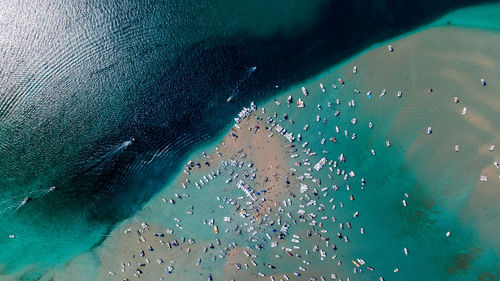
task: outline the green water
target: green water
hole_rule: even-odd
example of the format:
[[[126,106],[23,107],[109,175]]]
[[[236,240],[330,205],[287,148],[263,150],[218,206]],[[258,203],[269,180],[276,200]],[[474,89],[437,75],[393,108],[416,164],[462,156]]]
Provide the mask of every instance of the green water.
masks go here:
[[[337,255],[344,262],[340,268],[329,258],[322,263],[317,256],[309,258],[313,264],[308,271],[313,275],[334,272],[344,278],[350,275],[353,279],[372,280],[381,274],[388,280],[470,280],[481,277],[485,280],[498,278],[498,245],[495,238],[499,231],[486,228],[486,223],[496,224],[494,195],[483,202],[488,211],[483,213],[468,204],[478,182],[480,171],[486,164],[490,165],[496,155],[477,155],[476,145],[498,142],[498,100],[493,97],[498,89],[494,83],[497,67],[486,63],[476,63],[497,59],[496,49],[497,33],[478,38],[483,43],[469,48],[478,56],[458,61],[455,55],[461,51],[448,45],[449,58],[445,51],[433,57],[433,49],[445,45],[439,34],[426,40],[437,42],[419,47],[410,42],[404,47],[404,37],[400,45],[394,43],[396,55],[402,49],[408,60],[398,58],[404,67],[395,67],[388,60],[386,49],[371,49],[377,56],[355,58],[360,71],[352,76],[352,62],[344,62],[345,67],[328,71],[304,84],[309,89],[310,97],[303,97],[299,86],[289,89],[296,100],[300,95],[306,102],[306,109],[286,108],[286,94],[278,97],[282,105],[277,108],[272,101],[264,105],[268,114],[276,110],[279,119],[285,110],[297,124],[286,127],[297,133],[301,132],[317,156],[310,157],[312,165],[318,161],[322,150],[328,150],[327,159],[336,159],[341,152],[346,154],[348,160],[342,169],[356,171],[356,177],[345,182],[332,174],[334,180],[329,181],[327,167],[315,175],[322,178],[324,185],[338,184],[340,188],[338,192],[329,191],[329,196],[317,200],[331,206],[327,200],[333,196],[346,205],[328,214],[336,216],[337,222],[325,222],[325,228],[333,235],[338,231],[338,222],[350,221],[354,228],[346,231],[352,241],[347,244],[339,240]],[[95,280],[101,278],[102,271],[119,269],[119,262],[112,257],[122,246],[116,237],[123,231],[122,226],[132,223],[138,226],[143,220],[162,228],[173,228],[173,217],[181,217],[184,232],[175,231],[175,238],[191,235],[200,242],[215,240],[211,227],[201,223],[202,218],[213,217],[220,222],[228,211],[212,205],[217,193],[230,197],[242,196],[234,187],[223,184],[225,177],[219,177],[199,192],[190,186],[190,200],[178,200],[175,211],[166,207],[161,198],[179,190],[178,184],[173,182],[149,201],[137,215],[116,227],[109,238],[101,237],[108,229],[100,224],[86,224],[82,215],[77,221],[80,229],[88,229],[89,242],[82,244],[74,243],[78,237],[67,236],[68,240],[57,238],[66,247],[53,252],[49,260],[56,261],[86,249],[94,241],[105,239],[103,245],[79,256],[64,265],[58,265],[41,280],[50,280],[54,274],[54,280]],[[496,18],[484,15],[498,9],[497,5],[468,9],[450,14],[432,26],[451,21],[452,26],[457,25],[495,29]],[[194,258],[176,259],[182,270],[175,270],[174,276],[188,280],[206,279],[206,272],[212,272],[216,280],[221,279],[224,258],[213,263],[205,258],[201,267],[194,267]],[[17,240],[8,247],[28,260],[37,260],[37,253],[26,254],[21,251],[26,244],[33,244],[35,249],[45,247],[40,238],[34,235]],[[489,120],[487,129],[478,128],[473,121],[455,123],[464,103],[472,110]],[[375,274],[368,271],[354,276],[350,260],[360,256],[376,269]],[[274,262],[281,271],[295,272],[300,261],[285,258]],[[43,239],[50,246],[50,235],[59,236],[64,227],[55,223],[46,225]],[[18,273],[25,279],[36,279],[42,272],[28,267]],[[222,243],[235,240],[241,246],[255,246],[243,237],[228,234]],[[274,250],[267,247],[259,253],[258,262],[273,259]],[[484,95],[478,94],[480,73],[484,75],[489,83]],[[422,99],[430,82],[436,82],[436,96]],[[450,136],[460,139],[463,153],[454,153]],[[347,85],[336,90],[330,86],[339,76],[344,78]],[[342,112],[336,119],[327,104],[329,100]],[[357,140],[346,139],[343,135],[344,128],[357,134]],[[335,125],[341,129],[336,145],[327,140],[335,134]],[[303,233],[308,226],[291,226],[290,232]],[[431,59],[421,59],[427,56],[445,61],[444,67],[435,65]],[[195,206],[195,215],[187,216],[184,212],[190,204]],[[15,224],[10,230],[14,232],[36,232],[38,228],[17,230]],[[461,103],[453,108],[452,97],[460,93]],[[410,195],[406,209],[401,205],[406,191]],[[315,121],[317,114],[328,119],[326,125]],[[435,131],[431,136],[425,136],[425,128],[432,125]],[[360,177],[366,178],[367,184],[364,190],[360,189]],[[319,81],[328,89],[325,95],[319,90]],[[298,202],[294,200],[294,205],[288,211],[296,214]],[[377,97],[385,87],[388,91],[387,97]],[[399,88],[403,91],[403,98],[393,96]],[[356,107],[350,108],[346,105],[349,100],[356,101]],[[213,151],[214,143],[202,147],[207,151]],[[245,222],[233,214],[234,224]],[[370,101],[365,94],[368,90],[374,91]],[[391,140],[391,148],[385,148],[385,139]],[[354,117],[358,118],[356,126],[348,122]],[[301,130],[307,122],[310,126],[306,133]],[[374,122],[374,129],[368,129],[368,121]],[[352,214],[359,210],[360,216],[354,220]],[[358,231],[362,225],[367,232],[363,235]],[[489,186],[499,183],[490,177]],[[403,252],[405,246],[411,253],[406,257]],[[224,25],[219,25],[217,31],[224,33]],[[291,5],[291,12],[303,9]],[[312,244],[304,241],[302,246],[311,248]],[[238,15],[229,13],[224,21]],[[349,202],[348,195],[353,194],[355,201]],[[322,104],[323,110],[316,110],[316,104]],[[378,154],[374,157],[369,151],[373,148]],[[292,31],[283,27],[284,36]],[[287,248],[293,245],[289,240],[284,244]],[[268,268],[258,269],[265,273],[271,272]],[[324,136],[326,140],[325,146],[319,143]],[[336,98],[340,99],[341,105],[334,104]],[[451,231],[451,237],[444,237],[447,231]],[[359,89],[362,93],[354,94],[353,89]],[[391,273],[396,266],[401,272]],[[261,35],[272,33],[263,29]],[[441,71],[430,75],[432,69]],[[442,85],[436,80],[447,80]],[[252,26],[251,31],[262,30]],[[352,187],[347,193],[346,184]],[[10,273],[13,268],[3,268]],[[200,175],[193,174],[193,181]]]
[[[387,280],[494,280],[498,277],[499,249],[495,241],[499,230],[486,228],[477,218],[489,224],[498,223],[495,213],[482,213],[487,209],[496,210],[498,205],[495,190],[479,204],[470,205],[476,194],[498,187],[498,172],[485,183],[479,182],[479,175],[499,157],[498,152],[483,151],[484,145],[498,142],[499,120],[498,110],[500,102],[495,94],[499,89],[494,80],[499,71],[480,63],[483,59],[500,62],[497,52],[491,52],[500,40],[498,33],[452,28],[428,30],[394,42],[395,52],[391,53],[383,46],[363,55],[313,82],[304,84],[310,95],[305,97],[299,88],[275,98],[281,105],[271,101],[261,106],[265,108],[264,120],[276,112],[276,121],[290,131],[303,136],[302,142],[296,142],[301,157],[292,159],[291,152],[284,153],[289,166],[306,158],[313,166],[322,156],[335,161],[342,152],[348,160],[337,168],[356,172],[355,177],[346,181],[326,166],[319,172],[311,171],[312,176],[322,179],[322,187],[329,187],[327,196],[320,191],[317,198],[311,194],[315,185],[308,179],[309,193],[318,205],[301,207],[299,185],[293,187],[298,197],[292,199],[292,207],[284,207],[283,220],[292,224],[288,232],[301,236],[300,249],[292,252],[301,254],[302,259],[286,256],[280,248],[297,246],[288,237],[273,249],[264,234],[279,226],[256,225],[256,241],[248,241],[248,236],[253,230],[237,236],[231,229],[238,224],[245,230],[253,224],[237,216],[230,205],[216,200],[216,196],[236,199],[244,194],[231,184],[224,184],[229,170],[220,165],[213,165],[205,172],[193,172],[189,177],[192,183],[185,190],[175,181],[155,197],[135,217],[119,226],[97,252],[103,257],[109,257],[120,251],[130,251],[119,258],[130,257],[137,247],[125,247],[119,238],[125,228],[131,225],[138,229],[141,221],[146,221],[157,229],[173,228],[175,233],[167,239],[195,238],[198,244],[206,245],[220,239],[223,247],[232,242],[254,249],[256,244],[264,244],[264,249],[255,252],[258,266],[239,272],[229,267],[229,273],[223,275],[222,270],[227,260],[221,257],[211,262],[211,257],[218,254],[219,246],[205,254],[194,250],[190,256],[177,249],[167,251],[175,261],[176,268],[171,276],[164,274],[164,265],[151,265],[148,269],[167,279],[199,280],[211,273],[215,280],[252,280],[258,273],[293,276],[299,266],[308,268],[302,276],[329,277],[332,272],[344,280],[375,280],[382,275]],[[307,239],[306,231],[312,228],[306,223],[293,224],[284,214],[289,211],[294,217],[300,208],[327,217],[321,229],[327,230],[331,245],[325,247],[325,241]],[[218,168],[223,174],[198,190],[192,184]],[[375,271],[352,272],[356,268],[350,260],[362,257]],[[161,202],[161,198],[174,198],[173,193],[187,193],[191,197],[178,200],[175,206]],[[287,105],[286,98],[290,93],[295,99],[302,98],[307,106],[298,110],[294,103]],[[119,271],[118,260],[104,262],[100,271]],[[203,219],[214,218],[221,234],[215,235],[211,226],[202,224]],[[327,258],[323,261],[311,250],[315,244],[326,250]],[[308,156],[301,152],[304,141],[316,155]],[[349,237],[349,244],[335,236],[338,231]],[[181,219],[182,230],[174,228],[176,216]],[[477,77],[487,77],[488,85],[482,87]],[[277,271],[261,266],[265,262],[275,264]],[[303,174],[308,166],[296,167],[298,176]],[[190,205],[194,206],[194,215],[184,215]],[[460,45],[454,43],[464,37],[472,39]],[[223,222],[223,216],[231,216],[233,221],[229,224]],[[424,133],[428,126],[434,127],[431,136]],[[214,152],[213,144],[202,148],[208,152]],[[198,257],[204,259],[198,268],[194,264]],[[326,94],[320,91],[319,82],[326,86]],[[460,104],[453,103],[453,96],[460,96]],[[281,118],[285,112],[294,124]],[[480,47],[470,47],[477,41],[484,42]],[[244,168],[228,167],[241,174]],[[337,81],[340,76],[346,82],[342,87]],[[461,115],[463,106],[469,107],[466,115]],[[454,144],[460,144],[460,152],[454,152]],[[325,205],[323,213],[317,210],[320,203]],[[353,65],[358,66],[358,73],[352,74]],[[383,88],[388,90],[385,96],[380,97]],[[354,108],[347,105],[352,99],[355,103]],[[362,190],[361,177],[367,181]],[[402,90],[402,97],[395,96],[398,90]],[[358,118],[355,125],[351,124],[351,118]],[[338,247],[336,251],[330,250],[333,243]],[[332,189],[333,184],[339,186],[338,192]],[[350,137],[344,137],[344,130],[348,130]],[[338,143],[328,141],[333,135]],[[341,111],[337,118],[333,115],[336,110]],[[386,139],[391,142],[390,148],[385,145]],[[304,258],[312,264],[304,266]],[[200,158],[198,150],[192,157]],[[408,257],[404,253],[403,248],[408,248]],[[339,229],[339,223],[344,223],[344,229]],[[372,90],[371,99],[365,94]],[[373,128],[369,129],[368,122],[373,122]],[[431,85],[433,93],[426,92]],[[348,221],[352,229],[345,228]],[[352,133],[358,137],[352,141]],[[321,122],[315,121],[318,114]]]

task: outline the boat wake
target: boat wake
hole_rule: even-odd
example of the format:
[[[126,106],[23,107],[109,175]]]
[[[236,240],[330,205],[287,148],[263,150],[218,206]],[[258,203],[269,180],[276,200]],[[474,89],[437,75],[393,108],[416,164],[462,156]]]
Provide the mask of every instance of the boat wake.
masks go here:
[[[132,145],[135,140],[136,139],[132,138],[122,143],[115,146],[114,148],[107,152],[103,155],[94,160],[90,166],[91,169],[97,169],[101,167],[107,163],[117,154],[121,152],[127,148]]]
[[[238,81],[235,88],[230,96],[228,97],[227,102],[229,102],[235,98],[239,95],[242,84],[246,82],[257,69],[257,67],[256,66],[252,66],[246,70],[246,74]]]
[[[16,212],[27,203],[32,200],[41,198],[56,190],[56,187],[53,187],[34,190],[11,198],[6,199],[0,202],[0,214],[3,214],[12,210],[14,214]]]

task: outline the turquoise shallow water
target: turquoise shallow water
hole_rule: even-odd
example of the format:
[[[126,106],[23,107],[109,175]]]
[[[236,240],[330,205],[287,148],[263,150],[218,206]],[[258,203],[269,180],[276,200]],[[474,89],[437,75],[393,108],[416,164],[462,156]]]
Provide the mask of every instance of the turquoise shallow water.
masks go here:
[[[195,168],[189,177],[191,182],[184,190],[179,183],[184,178],[183,174],[158,194],[135,216],[117,227],[109,238],[95,252],[104,262],[96,268],[98,278],[116,280],[134,270],[134,264],[145,259],[132,255],[147,247],[143,242],[137,244],[135,231],[144,220],[152,227],[142,235],[155,250],[145,254],[152,261],[161,256],[167,263],[175,259],[172,275],[165,273],[167,265],[151,263],[144,266],[144,279],[197,280],[212,275],[215,280],[254,280],[258,274],[272,275],[278,280],[285,273],[293,280],[302,280],[292,274],[301,273],[303,278],[335,275],[341,280],[377,280],[380,275],[386,280],[497,280],[499,275],[498,229],[484,226],[497,224],[499,172],[492,162],[499,159],[498,151],[489,151],[489,145],[498,143],[499,119],[496,77],[500,70],[482,62],[500,61],[499,55],[494,48],[500,41],[498,33],[452,27],[430,29],[393,42],[394,52],[390,53],[384,45],[305,85],[310,93],[306,98],[299,87],[274,99],[281,103],[278,107],[273,99],[262,105],[266,110],[264,120],[276,113],[273,119],[295,135],[301,133],[304,140],[295,142],[298,153],[289,149],[280,160],[297,169],[294,178],[307,172],[322,180],[321,187],[328,188],[314,196],[312,189],[321,190],[309,179],[303,180],[310,187],[306,193],[317,203],[308,205],[309,200],[298,191],[300,184],[293,179],[290,189],[296,196],[283,192],[282,196],[292,202],[291,207],[280,202],[282,222],[290,223],[289,234],[285,239],[267,238],[266,233],[274,236],[281,226],[252,223],[247,219],[241,219],[224,197],[244,203],[243,193],[232,184],[225,184],[230,169],[241,175],[255,155],[250,154],[244,159],[233,151],[229,157],[244,161],[242,167],[224,167],[217,156],[210,167],[200,171]],[[336,175],[336,168],[327,165],[320,171],[307,171],[322,157],[335,161],[342,152],[347,160],[336,167],[347,172],[354,171],[356,176],[346,178]],[[173,234],[164,236],[166,241],[194,238],[197,242],[193,245],[183,242],[173,250],[163,247],[151,233],[173,228]],[[227,252],[233,252],[231,242],[237,243],[239,248],[235,249],[236,262],[250,265],[248,270],[234,270]],[[323,225],[310,226],[311,219],[300,223],[297,212],[301,209],[318,215],[315,219]],[[218,169],[223,172],[199,190],[192,185]],[[295,100],[302,97],[307,107],[298,110],[293,102],[290,106],[285,100],[290,93]],[[211,218],[219,228],[220,235],[213,233],[212,226],[201,223]],[[246,259],[240,250],[248,246],[256,256]],[[364,265],[359,268],[350,261],[362,258],[373,272]],[[322,261],[314,245],[326,251],[327,258]],[[349,244],[337,238],[336,232],[349,237]],[[120,262],[131,262],[122,276]],[[86,262],[73,261],[71,267],[88,266]],[[209,153],[214,152],[214,143],[201,149]],[[478,77],[487,77],[488,86],[481,86]],[[479,182],[479,175],[488,174],[489,182]],[[211,243],[217,246],[205,253],[202,249]],[[162,198],[177,200],[175,205],[162,202]],[[431,136],[424,133],[429,124],[434,128]],[[239,235],[232,230],[237,224],[244,234]],[[293,249],[290,258],[280,247]],[[300,243],[292,242],[293,234],[300,236]],[[347,84],[341,87],[337,81],[341,76]],[[192,157],[204,161],[198,150]],[[330,238],[328,245],[316,233]],[[244,130],[254,122],[252,117],[252,122],[240,124]],[[223,222],[225,215],[233,218],[231,223]],[[321,93],[319,82],[325,84],[326,92]],[[460,152],[454,152],[454,144],[460,144]],[[271,241],[279,241],[279,247],[271,247]],[[358,73],[352,74],[353,65],[358,65]],[[463,105],[468,108],[467,114],[461,115]],[[133,230],[128,234],[122,233],[128,226]],[[452,100],[455,95],[461,100],[458,104]],[[328,140],[333,136],[337,138],[337,144]],[[185,254],[187,247],[193,248],[191,254]],[[266,267],[263,263],[275,265],[276,269]],[[427,92],[431,84],[434,88],[433,94]],[[119,276],[106,276],[108,270]],[[317,155],[306,155],[308,148]],[[312,238],[308,238],[307,229],[313,232]],[[183,195],[183,199],[176,199],[175,193]],[[386,96],[380,96],[383,89],[387,89]],[[397,97],[397,90],[402,90],[402,97]],[[203,259],[199,266],[195,265],[198,258]],[[475,202],[478,193],[485,195]],[[263,245],[264,249],[256,250],[256,245]],[[390,148],[385,145],[386,139],[391,142]],[[300,154],[299,158],[290,158],[295,153]],[[284,189],[284,179],[278,175]],[[191,210],[194,206],[191,216],[184,212]],[[371,99],[365,94],[372,90]],[[288,120],[281,118],[286,111]],[[258,125],[264,129],[265,121]],[[277,220],[273,213],[269,218]],[[350,122],[355,116],[356,124]]]
[[[1,167],[3,220],[10,227],[1,229],[1,242],[7,250],[0,257],[3,271],[12,273],[31,263],[35,268],[24,275],[25,279],[35,279],[44,272],[38,269],[63,264],[72,256],[100,243],[115,223],[133,213],[159,189],[176,169],[182,152],[220,133],[228,126],[229,116],[250,97],[261,99],[279,90],[273,88],[274,83],[285,87],[297,79],[307,77],[348,53],[357,42],[355,36],[345,41],[345,49],[336,54],[325,47],[337,36],[343,37],[345,30],[317,43],[323,52],[309,48],[290,62],[287,57],[297,50],[283,51],[283,46],[308,41],[310,37],[294,36],[289,24],[291,18],[298,18],[294,26],[315,27],[320,18],[297,16],[297,11],[317,11],[323,7],[319,3],[308,7],[291,5],[279,22],[270,11],[261,22],[252,17],[237,17],[259,9],[252,7],[240,11],[238,4],[230,7],[220,19],[207,26],[205,19],[219,13],[221,5],[186,7],[180,4],[143,6],[136,4],[111,6],[104,4],[83,5],[79,8],[47,3],[44,7],[3,4],[3,13],[21,14],[25,17],[10,17],[1,24],[7,27],[17,26],[20,30],[6,28],[1,36],[7,39],[2,47],[6,62],[2,71],[1,121],[1,153],[7,164]],[[389,170],[380,184],[391,183],[399,186],[401,179],[416,178],[403,170]],[[363,162],[355,147],[345,147],[346,152],[359,158],[355,164],[373,171],[376,165]],[[236,91],[241,91],[235,103],[226,104],[225,99]],[[173,14],[199,15],[200,17],[187,16],[187,25]],[[225,44],[220,34],[233,34],[228,41],[241,43]],[[27,195],[33,200],[16,210]],[[258,69],[248,79],[248,70],[255,65]],[[23,44],[35,44],[36,48],[17,48]],[[401,229],[396,232],[404,238],[408,230]],[[57,186],[56,192],[47,192],[50,186]],[[6,238],[13,233],[17,235],[15,241]],[[407,182],[409,186],[418,185],[416,180]],[[402,173],[393,179],[391,172]],[[314,64],[323,55],[328,58]],[[438,245],[440,240],[431,241],[431,245]],[[385,32],[378,31],[377,36],[385,36]],[[89,17],[80,15],[83,10]],[[230,27],[224,22],[234,22]]]

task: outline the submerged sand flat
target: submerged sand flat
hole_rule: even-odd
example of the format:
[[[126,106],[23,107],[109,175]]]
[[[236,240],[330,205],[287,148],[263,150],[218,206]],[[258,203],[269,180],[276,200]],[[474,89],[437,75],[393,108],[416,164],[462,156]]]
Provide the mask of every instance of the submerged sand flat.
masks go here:
[[[298,88],[258,107],[225,137],[222,143],[206,148],[203,156],[197,153],[193,161],[201,165],[189,167],[133,217],[121,223],[97,249],[74,259],[64,270],[56,269],[46,275],[47,280],[206,280],[212,276],[213,280],[403,280],[498,280],[499,273],[500,169],[493,164],[500,161],[500,61],[500,33],[444,27],[429,29],[392,43],[392,52],[385,46],[376,48],[322,78],[307,85],[308,97]],[[240,179],[251,188],[249,196],[236,186]],[[297,108],[298,98],[303,100],[305,108]]]

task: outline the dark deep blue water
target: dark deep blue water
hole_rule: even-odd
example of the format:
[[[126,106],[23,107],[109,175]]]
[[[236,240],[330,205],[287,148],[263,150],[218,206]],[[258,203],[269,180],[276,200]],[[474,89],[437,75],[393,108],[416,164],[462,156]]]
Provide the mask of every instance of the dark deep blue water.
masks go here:
[[[162,186],[181,163],[182,156],[194,146],[218,135],[226,128],[235,112],[250,101],[263,99],[293,83],[311,76],[378,40],[404,32],[468,2],[464,1],[322,1],[276,1],[272,4],[262,1],[215,1],[199,3],[180,1],[50,1],[38,0],[27,3],[23,1],[4,1],[0,3],[0,199],[0,247],[8,250],[0,252],[0,270],[11,272],[32,263],[48,266],[64,261],[73,255],[97,244],[116,222],[129,216]],[[21,205],[26,196],[32,199],[25,205]],[[18,237],[15,241],[8,238],[12,233]],[[233,95],[233,101],[227,104],[226,99]]]

